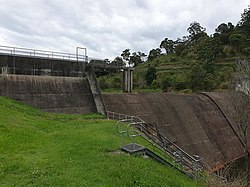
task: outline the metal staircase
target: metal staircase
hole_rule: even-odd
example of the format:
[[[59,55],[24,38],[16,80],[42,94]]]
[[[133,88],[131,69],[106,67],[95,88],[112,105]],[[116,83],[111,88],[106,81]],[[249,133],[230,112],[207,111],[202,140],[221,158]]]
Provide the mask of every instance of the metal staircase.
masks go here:
[[[193,178],[199,178],[200,175],[205,168],[201,162],[202,158],[197,155],[190,155],[166,137],[161,134],[158,130],[156,126],[148,124],[139,117],[122,114],[107,111],[107,115],[108,119],[114,120],[118,120],[116,124],[116,130],[118,134],[121,134],[122,138],[122,145],[121,149],[131,154],[144,154],[166,165],[174,167],[183,173]],[[153,145],[153,148],[157,148],[157,153],[154,152],[143,146],[136,144],[136,137],[141,137],[152,145]],[[132,139],[132,143],[127,144],[125,143],[128,138]]]

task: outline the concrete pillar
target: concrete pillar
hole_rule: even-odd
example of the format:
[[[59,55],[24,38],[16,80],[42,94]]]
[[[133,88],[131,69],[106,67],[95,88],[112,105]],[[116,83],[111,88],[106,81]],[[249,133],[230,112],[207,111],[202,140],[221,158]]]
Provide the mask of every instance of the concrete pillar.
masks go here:
[[[124,68],[123,75],[123,92],[128,93],[132,92],[133,86],[133,72],[134,68],[126,68],[125,70]]]
[[[2,67],[2,74],[4,75],[8,74],[8,67]]]

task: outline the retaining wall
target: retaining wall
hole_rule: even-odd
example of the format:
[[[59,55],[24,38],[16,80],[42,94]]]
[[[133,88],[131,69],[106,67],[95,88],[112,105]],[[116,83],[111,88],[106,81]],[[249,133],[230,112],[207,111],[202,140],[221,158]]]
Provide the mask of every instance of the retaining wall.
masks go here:
[[[93,97],[87,78],[69,77],[43,76],[12,75],[0,75],[0,96],[6,96],[32,106],[37,107],[45,111],[51,112],[74,113],[80,113],[84,114],[91,113],[96,113],[97,111]]]

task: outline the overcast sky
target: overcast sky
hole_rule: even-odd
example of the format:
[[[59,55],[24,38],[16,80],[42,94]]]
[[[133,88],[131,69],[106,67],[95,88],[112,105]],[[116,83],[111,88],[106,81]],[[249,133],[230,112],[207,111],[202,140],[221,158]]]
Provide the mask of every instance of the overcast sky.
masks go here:
[[[167,37],[174,40],[188,34],[186,30],[191,22],[196,21],[206,28],[208,33],[212,34],[217,26],[223,22],[231,22],[236,25],[244,9],[250,4],[249,0],[0,0],[0,45],[15,46],[74,53],[77,46],[87,47],[89,57],[113,59],[115,56],[119,56],[124,49],[129,48],[133,52],[141,51],[147,54],[153,48],[157,48],[162,40]]]

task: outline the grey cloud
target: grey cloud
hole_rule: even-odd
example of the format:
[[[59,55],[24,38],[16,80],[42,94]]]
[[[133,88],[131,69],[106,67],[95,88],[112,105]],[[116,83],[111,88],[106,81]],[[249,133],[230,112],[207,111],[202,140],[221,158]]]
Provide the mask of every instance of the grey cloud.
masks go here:
[[[75,46],[83,46],[88,48],[89,55],[93,57],[104,58],[113,58],[119,55],[125,48],[129,48],[133,51],[141,51],[147,53],[150,49],[158,47],[161,41],[166,37],[174,39],[188,34],[186,30],[189,25],[192,21],[196,21],[200,22],[202,26],[206,27],[208,32],[211,34],[219,23],[231,21],[235,24],[240,18],[240,14],[248,4],[247,0],[213,0],[209,1],[205,0],[136,0],[122,0],[118,1],[114,0],[77,0],[73,1],[59,0],[36,0],[32,1],[26,0],[19,1],[11,0],[0,0],[1,7],[0,8],[0,45],[15,45],[27,47],[68,52],[75,52]]]

